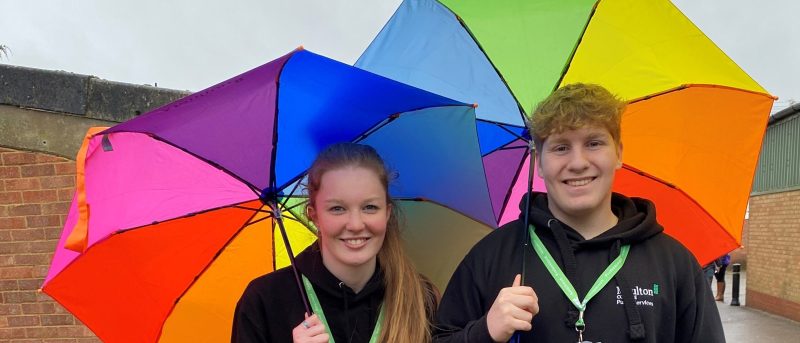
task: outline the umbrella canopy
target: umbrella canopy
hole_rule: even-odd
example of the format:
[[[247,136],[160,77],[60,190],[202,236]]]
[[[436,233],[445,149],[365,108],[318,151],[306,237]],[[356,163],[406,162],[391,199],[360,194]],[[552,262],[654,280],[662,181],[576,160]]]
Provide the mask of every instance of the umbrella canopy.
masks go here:
[[[625,195],[646,197],[656,202],[658,220],[665,226],[666,232],[685,244],[703,264],[739,246],[744,214],[763,134],[774,98],[755,82],[667,0],[506,0],[489,2],[473,0],[405,0],[358,61],[355,66],[458,100],[478,103],[477,115],[487,124],[498,124],[501,130],[522,125],[525,114],[559,86],[577,82],[600,84],[630,102],[622,120],[625,168],[618,173],[613,189]],[[527,171],[526,139],[517,132],[504,138],[481,139],[497,222],[501,224],[518,217],[517,201],[527,188],[527,176],[521,177],[519,171]],[[492,146],[484,147],[484,141],[492,141]]]
[[[78,156],[78,189],[42,290],[69,310],[105,342],[194,341],[220,342],[229,340],[233,311],[240,294],[251,279],[286,265],[288,256],[276,228],[275,211],[281,208],[293,252],[299,252],[316,239],[314,231],[292,211],[303,201],[298,185],[317,153],[332,142],[357,141],[374,146],[398,177],[389,190],[409,218],[405,236],[421,271],[443,285],[468,248],[488,231],[493,219],[486,182],[480,155],[473,106],[423,91],[300,49],[243,74],[111,128],[89,132]]]

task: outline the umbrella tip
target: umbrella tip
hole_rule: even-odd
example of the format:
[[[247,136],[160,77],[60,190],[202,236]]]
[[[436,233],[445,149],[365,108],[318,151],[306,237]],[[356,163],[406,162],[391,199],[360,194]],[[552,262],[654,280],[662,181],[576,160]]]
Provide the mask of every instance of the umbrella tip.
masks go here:
[[[296,49],[298,51],[302,51],[304,50],[304,46],[303,45],[299,45]]]

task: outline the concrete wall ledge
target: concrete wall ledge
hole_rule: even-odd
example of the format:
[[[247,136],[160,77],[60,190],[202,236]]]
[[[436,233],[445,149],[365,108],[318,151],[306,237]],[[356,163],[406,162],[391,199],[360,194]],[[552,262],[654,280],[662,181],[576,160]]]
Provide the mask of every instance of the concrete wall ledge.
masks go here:
[[[76,115],[94,119],[122,122],[162,105],[186,96],[191,92],[159,88],[147,85],[137,85],[104,80],[96,77],[60,71],[54,71],[0,64],[0,104]]]
[[[74,159],[87,128],[94,126],[111,126],[191,94],[190,92],[159,88],[146,85],[137,85],[104,80],[96,77],[60,71],[45,70],[0,64],[0,146],[21,150],[42,152]]]

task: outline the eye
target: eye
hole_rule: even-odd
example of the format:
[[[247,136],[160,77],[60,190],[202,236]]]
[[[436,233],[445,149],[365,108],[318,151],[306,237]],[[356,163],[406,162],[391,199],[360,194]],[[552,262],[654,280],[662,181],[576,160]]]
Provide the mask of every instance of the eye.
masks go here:
[[[376,205],[372,204],[368,204],[363,207],[363,211],[367,213],[375,213],[379,211],[380,209],[380,207]]]
[[[587,147],[592,148],[599,148],[606,145],[606,142],[602,140],[592,140],[588,142],[587,143]]]
[[[336,205],[328,208],[328,212],[335,214],[340,214],[345,212],[345,208],[341,206]]]
[[[550,151],[554,153],[561,154],[566,152],[569,151],[569,146],[565,144],[557,144],[559,145],[555,145],[550,148]]]

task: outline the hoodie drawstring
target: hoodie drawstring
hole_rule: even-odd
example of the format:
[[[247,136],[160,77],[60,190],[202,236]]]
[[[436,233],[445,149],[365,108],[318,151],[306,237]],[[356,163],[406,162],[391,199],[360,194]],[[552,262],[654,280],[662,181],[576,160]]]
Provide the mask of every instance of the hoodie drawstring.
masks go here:
[[[629,284],[620,271],[615,276],[616,281],[622,295],[626,316],[628,320],[628,330],[629,338],[634,341],[643,340],[646,336],[646,330],[640,313],[635,303],[635,300]],[[612,246],[609,255],[609,262],[616,258],[620,254],[621,244],[621,240],[616,240]]]
[[[646,338],[646,330],[642,320],[641,314],[636,306],[634,298],[627,281],[620,272],[616,274],[615,278],[623,296],[624,307],[628,323],[628,332],[630,339],[636,341]],[[567,237],[564,229],[560,226],[560,222],[554,219],[550,219],[547,223],[548,228],[552,231],[562,257],[562,262],[564,266],[564,273],[569,280],[574,285],[578,285],[576,278],[577,272],[577,263],[572,244]],[[565,319],[565,324],[571,328],[575,328],[575,323],[580,313],[570,304],[567,310],[567,315]],[[609,252],[609,263],[619,256],[622,244],[620,240],[616,240],[612,245]],[[579,294],[583,294],[583,290],[576,289]]]
[[[574,286],[579,284],[576,281],[577,268],[577,264],[572,245],[569,241],[564,230],[560,225],[560,222],[554,219],[550,219],[547,223],[548,228],[552,231],[554,237],[560,252],[564,269],[564,273],[567,278]],[[574,328],[579,316],[579,313],[572,304],[568,304],[567,313],[565,320],[565,325],[570,328]],[[583,290],[575,288],[579,294],[583,294]]]
[[[349,303],[347,297],[347,287],[344,283],[340,281],[338,285],[341,292],[341,296],[343,303],[345,321],[346,331],[351,337],[347,340],[352,342],[352,338],[354,334],[351,324],[350,320],[349,307]]]

